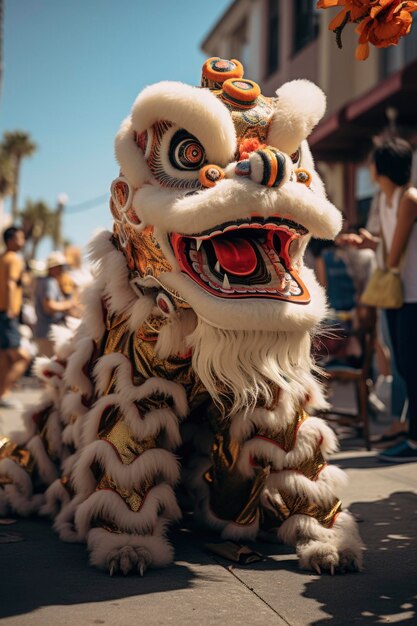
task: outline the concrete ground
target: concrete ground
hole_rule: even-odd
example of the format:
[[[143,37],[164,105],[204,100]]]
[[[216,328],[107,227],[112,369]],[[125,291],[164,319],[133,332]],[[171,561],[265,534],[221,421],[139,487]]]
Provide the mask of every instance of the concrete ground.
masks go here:
[[[350,480],[342,501],[358,519],[361,534],[366,544],[365,569],[362,573],[330,576],[300,571],[293,551],[286,546],[260,543],[255,546],[263,555],[263,561],[245,566],[238,566],[207,553],[205,543],[218,541],[218,537],[195,529],[191,516],[172,532],[172,540],[176,548],[176,562],[166,570],[150,571],[143,577],[112,577],[89,567],[84,545],[62,543],[53,532],[48,521],[39,519],[19,520],[11,526],[0,526],[0,534],[13,533],[19,541],[0,544],[0,621],[3,626],[85,625],[106,624],[114,626],[182,624],[275,625],[307,626],[365,624],[416,624],[417,566],[416,516],[417,510],[417,464],[383,465],[375,457],[375,452],[364,452],[361,440],[347,439],[342,442],[342,450],[332,460],[346,471]],[[2,411],[0,415],[0,433],[20,427],[17,412]],[[28,405],[40,394],[37,390],[24,389],[14,395]]]

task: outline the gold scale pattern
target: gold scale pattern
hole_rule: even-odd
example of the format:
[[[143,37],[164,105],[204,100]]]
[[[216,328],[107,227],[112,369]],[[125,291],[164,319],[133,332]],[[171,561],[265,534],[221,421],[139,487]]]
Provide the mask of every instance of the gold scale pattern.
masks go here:
[[[97,484],[96,491],[109,490],[118,494],[132,512],[139,512],[145,502],[146,496],[152,486],[151,482],[144,483],[141,489],[137,490],[132,488],[128,490],[120,487],[110,476],[104,475]]]
[[[119,462],[125,465],[129,465],[145,452],[157,446],[156,439],[150,436],[138,442],[123,419],[123,416],[117,407],[109,407],[110,410],[105,411],[103,415],[102,422],[98,435],[99,439],[105,441],[112,446],[117,455]],[[119,495],[128,507],[134,512],[138,512],[141,508],[145,500],[147,494],[152,485],[146,481],[142,484],[140,490],[132,488],[128,490],[123,488],[118,485],[109,472],[106,473],[102,468],[96,468],[95,473],[99,475],[96,491],[110,490]]]

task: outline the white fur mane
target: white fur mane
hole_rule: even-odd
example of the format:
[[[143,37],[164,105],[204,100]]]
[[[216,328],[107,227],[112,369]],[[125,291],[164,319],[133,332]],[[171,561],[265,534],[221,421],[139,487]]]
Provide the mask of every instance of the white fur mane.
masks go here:
[[[310,356],[311,339],[309,332],[276,332],[260,330],[246,331],[226,330],[214,327],[199,319],[195,330],[188,338],[188,344],[193,350],[193,367],[215,403],[223,407],[227,397],[231,397],[233,402],[232,408],[227,411],[232,414],[242,410],[247,411],[253,409],[259,401],[268,407],[273,401],[272,385],[276,384],[279,388],[288,392],[297,399],[304,398],[311,386],[312,378],[311,370],[317,369]]]

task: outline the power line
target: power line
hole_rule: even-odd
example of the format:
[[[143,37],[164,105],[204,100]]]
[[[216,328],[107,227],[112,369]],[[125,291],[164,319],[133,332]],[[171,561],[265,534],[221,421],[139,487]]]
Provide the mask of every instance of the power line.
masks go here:
[[[64,206],[65,213],[69,212],[72,213],[80,212],[82,211],[91,209],[109,200],[109,194],[107,193],[102,195],[95,198],[72,205]]]

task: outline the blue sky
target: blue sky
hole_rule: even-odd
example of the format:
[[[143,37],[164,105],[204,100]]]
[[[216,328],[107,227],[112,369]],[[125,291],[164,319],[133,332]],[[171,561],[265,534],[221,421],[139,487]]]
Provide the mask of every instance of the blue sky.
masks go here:
[[[198,84],[204,56],[200,50],[200,43],[229,4],[231,0],[183,0],[175,2],[171,0],[5,0],[4,47],[4,79],[0,102],[0,131],[20,129],[29,132],[38,147],[37,153],[22,163],[20,205],[28,198],[45,200],[54,207],[58,194],[65,192],[69,197],[69,207],[107,194],[111,181],[118,173],[113,153],[113,140],[122,119],[127,115],[138,92],[146,85],[166,79]],[[64,219],[64,233],[73,243],[84,245],[97,227],[110,225],[108,206],[105,200],[99,207],[71,213],[69,209]]]

